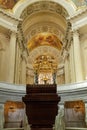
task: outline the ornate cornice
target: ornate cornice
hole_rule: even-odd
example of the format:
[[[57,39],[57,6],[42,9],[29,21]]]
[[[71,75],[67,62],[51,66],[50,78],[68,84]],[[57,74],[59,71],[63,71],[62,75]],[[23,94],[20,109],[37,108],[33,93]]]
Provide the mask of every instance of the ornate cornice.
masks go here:
[[[20,85],[16,85],[3,83],[0,83],[0,103],[4,104],[7,100],[18,101],[22,101],[22,97],[25,95],[26,91],[26,86],[21,86],[20,88]]]
[[[67,101],[78,100],[83,100],[86,104],[87,102],[87,93],[86,95],[87,91],[87,81],[82,82],[76,83],[62,85],[57,88],[58,94],[62,97],[61,100],[60,104],[62,104],[66,101],[69,100]]]
[[[85,10],[81,10],[73,15],[69,17],[67,17],[67,20],[74,20],[74,19],[82,16],[83,15],[87,14],[87,8],[83,9]]]
[[[32,15],[33,14],[38,13],[36,12],[48,11],[61,15],[65,18],[69,15],[68,14],[66,10],[60,5],[57,3],[50,1],[38,1],[40,2],[36,2],[28,6],[22,13],[21,18],[25,19],[27,17]]]
[[[67,20],[71,22],[72,26],[72,30],[78,30],[85,25],[87,25],[87,8],[83,10],[77,13],[76,13],[72,16],[67,18]]]
[[[11,30],[17,32],[17,26],[21,20],[16,18],[12,16],[8,13],[8,14],[5,12],[1,10],[0,11],[0,24],[1,26]]]
[[[42,22],[37,24],[36,24],[28,28],[28,35],[26,37],[26,41],[27,41],[33,37],[34,36],[38,34],[39,33],[41,33],[46,32],[55,34],[60,40],[61,41],[63,41],[65,32],[64,31],[61,27],[56,24],[55,24],[51,22],[43,22],[45,23]]]
[[[0,14],[1,14],[9,19],[16,21],[22,21],[22,19],[18,18],[17,18],[14,16],[10,14],[4,10],[0,9]]]

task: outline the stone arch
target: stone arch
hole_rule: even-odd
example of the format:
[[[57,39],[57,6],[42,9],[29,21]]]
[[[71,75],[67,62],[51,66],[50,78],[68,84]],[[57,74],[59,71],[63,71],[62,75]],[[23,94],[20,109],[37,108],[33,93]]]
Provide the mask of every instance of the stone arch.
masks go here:
[[[15,16],[16,15],[18,17],[20,17],[23,11],[27,6],[28,5],[29,5],[36,2],[42,2],[39,0],[33,0],[31,1],[27,0],[22,2],[20,0],[16,5],[13,10]],[[56,3],[61,5],[62,7],[66,9],[69,15],[71,15],[75,13],[75,9],[73,5],[71,4],[70,3],[70,2],[63,0],[60,1],[56,0],[50,0]]]

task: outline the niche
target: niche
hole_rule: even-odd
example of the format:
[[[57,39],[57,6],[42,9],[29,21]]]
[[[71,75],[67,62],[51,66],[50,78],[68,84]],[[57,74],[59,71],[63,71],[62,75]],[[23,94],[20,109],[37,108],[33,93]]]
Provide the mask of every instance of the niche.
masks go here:
[[[23,103],[21,102],[7,101],[4,106],[4,111],[5,123],[4,127],[7,128],[19,128],[23,127],[24,123],[24,121],[25,109],[23,108],[25,108]]]

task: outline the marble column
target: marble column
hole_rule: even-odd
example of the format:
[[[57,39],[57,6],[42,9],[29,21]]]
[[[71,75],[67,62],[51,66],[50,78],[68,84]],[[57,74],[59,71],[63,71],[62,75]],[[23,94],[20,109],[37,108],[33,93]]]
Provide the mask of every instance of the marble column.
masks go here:
[[[27,55],[25,51],[22,53],[22,55],[21,68],[21,84],[26,84],[26,65],[27,62],[26,58],[27,60]]]
[[[76,82],[83,81],[83,71],[82,66],[81,55],[80,48],[81,50],[80,45],[79,35],[78,31],[74,31],[73,34],[73,39],[74,53],[74,57],[75,69],[75,73],[76,77],[75,75],[76,81]]]
[[[73,46],[74,48],[73,43],[71,43],[70,49],[69,52],[70,59],[69,57],[70,61],[70,74],[71,80],[70,78],[71,82],[70,80],[71,83],[75,82],[76,79],[75,74],[75,69],[74,56],[74,50]]]
[[[85,120],[87,126],[87,103],[85,103]]]
[[[65,71],[65,83],[70,83],[70,74],[69,61],[69,57],[67,52],[66,51],[65,58],[65,63],[64,67]]]
[[[15,32],[11,32],[10,39],[9,52],[9,58],[8,65],[9,63],[8,67],[8,71],[9,69],[8,74],[8,80],[6,80],[10,83],[14,83],[14,79],[15,65],[15,58],[16,44],[16,33]]]
[[[8,61],[8,51],[9,41],[8,37],[5,36],[7,35],[0,34],[0,81],[3,81],[1,82],[5,81],[6,83],[7,79],[8,69],[8,63],[7,65]]]
[[[61,109],[59,105],[59,109],[58,114],[55,119],[55,123],[54,128],[56,130],[65,130],[65,126],[64,115],[64,108],[62,106]]]
[[[6,57],[6,50],[1,50],[0,53],[0,81],[5,81],[5,77],[6,73],[5,71],[7,67],[8,66],[5,67],[6,64],[5,63],[6,59],[5,61]]]
[[[20,78],[20,66],[21,62],[20,64],[21,60],[21,48],[19,47],[19,43],[17,41],[16,54],[15,60],[16,58],[15,63],[15,83],[18,84],[19,84]]]

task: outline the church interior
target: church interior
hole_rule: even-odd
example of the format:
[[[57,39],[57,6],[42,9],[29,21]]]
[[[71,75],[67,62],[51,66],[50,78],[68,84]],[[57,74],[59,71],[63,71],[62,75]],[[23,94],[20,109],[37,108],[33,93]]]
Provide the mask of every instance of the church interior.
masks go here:
[[[0,0],[0,130],[87,130],[87,64],[87,4],[87,0]],[[51,87],[56,85],[56,94],[61,98],[58,104],[58,112],[55,117],[55,121],[53,125],[52,129],[39,128],[35,129],[31,129],[31,128],[28,122],[28,118],[25,111],[26,107],[22,99],[26,94],[26,88],[27,84],[34,87],[34,85],[38,86],[42,86],[44,92],[43,86],[49,86],[49,92],[52,91]],[[31,91],[34,91],[31,87]]]

